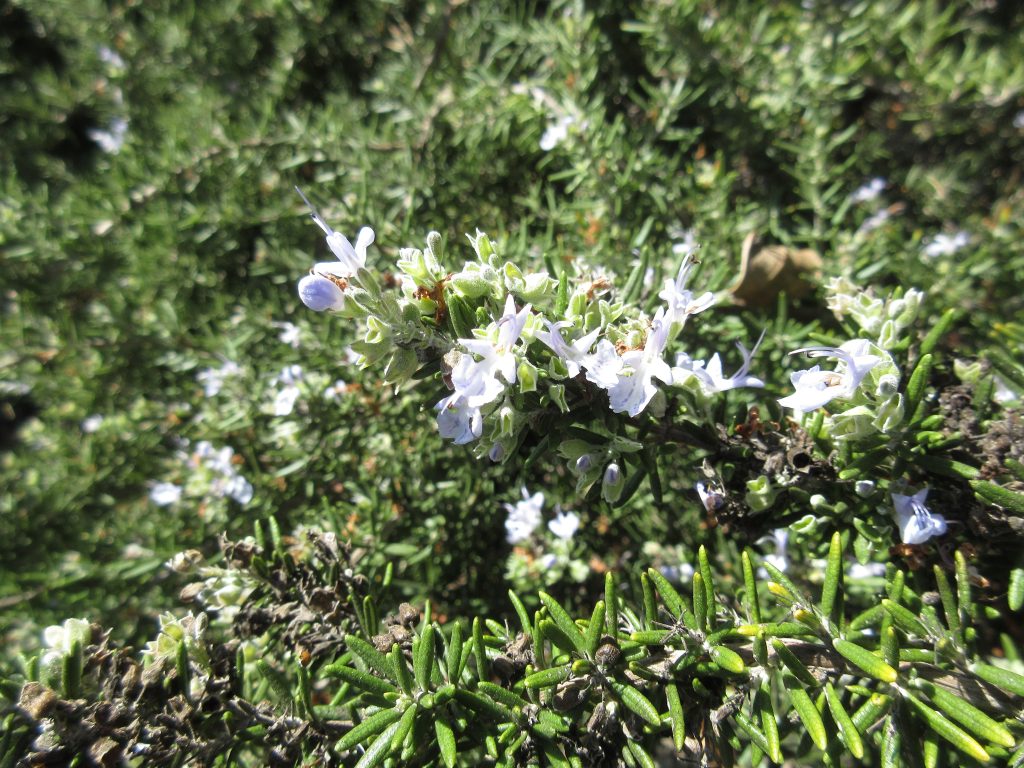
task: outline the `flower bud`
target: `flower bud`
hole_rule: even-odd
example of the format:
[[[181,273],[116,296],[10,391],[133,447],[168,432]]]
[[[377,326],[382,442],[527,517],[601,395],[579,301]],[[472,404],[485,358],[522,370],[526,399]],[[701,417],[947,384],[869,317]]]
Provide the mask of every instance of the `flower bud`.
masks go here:
[[[517,371],[520,393],[535,392],[537,389],[537,384],[538,370],[532,363],[524,359],[519,364]]]
[[[617,502],[621,495],[624,482],[624,477],[618,464],[613,462],[607,465],[602,481],[602,496],[607,502],[612,503]]]
[[[499,463],[505,458],[506,452],[504,446],[500,443],[494,443],[491,447],[488,453],[488,456],[492,462]]]
[[[492,285],[483,272],[476,270],[465,270],[452,276],[450,283],[454,290],[464,296],[471,298],[477,298],[485,295],[492,290]]]
[[[574,470],[577,474],[584,474],[592,468],[594,459],[592,454],[584,454],[576,459]]]
[[[876,487],[876,483],[871,480],[860,480],[855,483],[854,488],[855,493],[862,498],[866,498],[872,495],[875,491]]]
[[[336,310],[342,309],[345,304],[345,294],[334,282],[322,276],[313,274],[303,277],[298,283],[298,293],[301,300],[306,306],[315,311]]]
[[[894,374],[887,374],[880,377],[877,382],[876,393],[877,397],[890,397],[897,393],[899,385],[899,377]]]
[[[546,273],[533,273],[526,276],[525,281],[525,286],[521,294],[522,300],[533,304],[537,304],[542,302],[547,298],[552,297],[557,286],[557,281],[553,279]]]

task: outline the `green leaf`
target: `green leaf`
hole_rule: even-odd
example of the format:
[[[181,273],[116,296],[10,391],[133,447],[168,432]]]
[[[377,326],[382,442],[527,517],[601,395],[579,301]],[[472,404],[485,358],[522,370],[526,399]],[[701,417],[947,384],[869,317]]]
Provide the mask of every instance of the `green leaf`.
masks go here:
[[[394,679],[395,671],[390,662],[382,652],[359,636],[354,633],[350,633],[345,636],[346,647],[371,669],[381,676]]]
[[[832,643],[836,651],[852,664],[868,675],[884,682],[892,683],[898,679],[898,671],[860,646],[837,637]]]
[[[821,614],[833,622],[836,618],[835,614],[836,596],[841,586],[843,573],[842,565],[843,549],[840,535],[838,531],[832,534],[829,550],[820,604]]]
[[[571,674],[571,664],[565,664],[534,672],[526,676],[523,683],[526,688],[535,689],[550,687],[566,680]]]
[[[369,748],[365,751],[360,759],[356,764],[355,768],[375,768],[381,764],[391,752],[391,742],[395,733],[400,726],[401,722],[395,722],[381,733]]]
[[[965,700],[925,680],[917,679],[912,681],[912,685],[926,694],[935,707],[982,739],[986,740],[1010,749],[1014,747],[1016,742],[1013,736],[1006,727],[994,720],[981,710]]]
[[[834,720],[839,729],[840,736],[852,755],[859,760],[863,758],[864,752],[863,743],[856,727],[842,704],[831,683],[826,683],[825,690],[826,702]]]
[[[610,634],[617,637],[618,631],[618,597],[614,574],[610,570],[605,576],[605,596],[606,624]]]
[[[356,725],[337,742],[335,749],[340,752],[345,752],[381,733],[391,725],[396,724],[395,732],[397,732],[397,723],[403,716],[403,712],[393,708],[378,711],[360,723]],[[387,740],[390,749],[390,736]]]
[[[808,694],[797,679],[790,675],[784,675],[783,682],[788,693],[793,707],[804,726],[812,742],[820,750],[826,749],[828,739],[827,734],[821,715]]]
[[[462,632],[462,621],[456,620],[453,624],[451,635],[447,650],[445,663],[446,671],[446,676],[449,681],[457,681],[461,673],[461,663],[463,643]]]
[[[336,663],[324,667],[321,671],[322,675],[329,677],[337,677],[357,688],[367,692],[382,695],[398,692],[393,684],[367,673],[348,666],[342,663]]]
[[[682,598],[670,582],[657,570],[650,567],[647,571],[647,575],[656,588],[669,612],[678,619],[682,617],[688,611]]]
[[[1024,676],[1006,669],[979,662],[971,665],[971,671],[983,680],[1004,690],[1020,696],[1024,696]]]
[[[660,725],[661,720],[657,710],[647,697],[631,685],[611,679],[609,684],[626,707],[639,716],[649,724],[656,727]]]
[[[749,551],[745,549],[742,553],[741,557],[745,588],[743,604],[747,614],[747,619],[752,623],[761,623],[761,614],[756,584],[755,575],[750,556]]]
[[[681,752],[685,748],[686,734],[684,712],[677,686],[675,682],[668,682],[665,686],[665,693],[672,725],[673,744],[677,752]]]
[[[569,615],[556,599],[541,590],[539,596],[553,622],[565,636],[575,650],[581,654],[586,652],[583,635]]]
[[[994,505],[1000,506],[1017,515],[1024,515],[1024,494],[1011,491],[1001,486],[991,482],[982,480],[972,480],[969,484],[979,498]]]
[[[604,631],[605,605],[604,601],[599,600],[595,605],[586,633],[584,637],[585,651],[588,658],[592,658],[596,652]]]
[[[438,744],[442,758],[446,768],[454,768],[457,758],[456,741],[453,729],[443,717],[438,716],[434,721],[434,726]]]
[[[518,596],[514,591],[510,589],[508,594],[511,601],[522,626],[522,630],[525,634],[530,635],[532,627],[527,610]]]
[[[424,691],[430,690],[431,684],[431,678],[435,652],[434,627],[433,622],[427,622],[419,637],[414,639],[413,646],[413,664],[415,680],[419,688]]]
[[[915,710],[933,731],[958,749],[969,755],[980,762],[988,762],[990,758],[987,752],[976,740],[941,714],[926,705],[908,692],[904,696],[904,700],[909,702]]]

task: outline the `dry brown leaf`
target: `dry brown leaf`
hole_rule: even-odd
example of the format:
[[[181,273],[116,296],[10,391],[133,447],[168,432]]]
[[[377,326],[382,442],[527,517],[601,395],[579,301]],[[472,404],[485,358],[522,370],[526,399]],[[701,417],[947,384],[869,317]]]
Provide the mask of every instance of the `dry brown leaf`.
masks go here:
[[[755,236],[753,232],[744,240],[739,279],[729,290],[737,304],[749,306],[767,306],[774,302],[779,293],[784,293],[791,298],[798,298],[808,293],[813,287],[819,275],[822,264],[821,256],[812,249],[793,249],[778,245],[767,246],[752,253]]]

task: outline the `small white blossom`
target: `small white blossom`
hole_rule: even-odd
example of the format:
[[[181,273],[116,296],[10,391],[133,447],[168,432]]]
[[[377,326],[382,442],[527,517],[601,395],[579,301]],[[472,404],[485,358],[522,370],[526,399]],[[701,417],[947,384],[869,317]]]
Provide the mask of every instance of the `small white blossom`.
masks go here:
[[[355,246],[342,234],[332,229],[325,221],[297,186],[296,190],[310,209],[312,220],[326,233],[326,241],[331,251],[337,258],[338,262],[326,262],[315,265],[313,273],[328,274],[341,278],[346,278],[354,275],[365,266],[367,248],[374,242],[375,236],[373,230],[365,226],[359,231]]]
[[[933,513],[924,505],[929,489],[926,487],[911,496],[895,493],[891,495],[903,544],[921,544],[933,537],[943,535],[947,529],[947,524],[945,519],[941,514]]]
[[[807,370],[794,372],[791,376],[791,381],[796,390],[793,394],[778,400],[780,405],[802,412],[814,411],[837,398],[849,398],[854,394],[864,378],[881,360],[879,356],[868,353],[872,343],[866,340],[856,339],[845,343],[837,348],[822,347],[797,350],[790,354],[805,353],[812,357],[830,357],[840,361],[836,371],[823,371],[816,365]]]
[[[106,418],[100,414],[95,414],[86,418],[82,421],[80,426],[83,433],[92,434],[98,431]]]
[[[954,254],[969,244],[970,237],[966,231],[959,231],[952,235],[941,233],[934,236],[923,249],[922,253],[926,258],[931,259],[943,256],[949,256]]]
[[[889,208],[881,208],[870,216],[862,223],[858,229],[858,233],[865,234],[869,233],[881,227],[887,221],[891,218],[892,214]]]
[[[232,361],[227,361],[219,368],[207,368],[200,371],[196,377],[198,382],[203,385],[205,397],[210,398],[216,396],[221,390],[227,378],[238,375],[241,371],[240,365]]]
[[[92,128],[88,129],[87,134],[100,148],[104,152],[108,154],[117,154],[123,146],[126,138],[129,124],[128,118],[123,117],[114,117],[105,129]]]
[[[491,374],[499,374],[509,384],[515,383],[518,363],[514,349],[530,314],[531,305],[527,304],[517,313],[513,296],[508,294],[503,314],[489,330],[492,334],[497,329],[497,340],[493,342],[489,339],[459,339],[459,343],[471,352],[481,356],[481,362]]]
[[[347,390],[347,383],[339,378],[338,380],[324,390],[323,398],[327,400],[333,400],[345,394]]]
[[[300,347],[301,343],[301,333],[300,328],[291,322],[284,321],[282,322],[274,322],[272,325],[280,330],[279,339],[281,343],[286,344],[296,349]]]
[[[1014,117],[1012,123],[1013,127],[1019,130],[1024,129],[1024,110],[1017,113]]]
[[[764,333],[749,352],[741,342],[736,343],[743,359],[741,366],[731,377],[724,377],[721,361],[718,352],[714,354],[705,368],[703,361],[694,361],[685,353],[678,353],[672,372],[673,383],[681,384],[691,376],[695,376],[706,394],[718,393],[741,387],[764,387],[764,381],[749,374],[749,369],[754,355],[763,339]]]
[[[508,542],[513,544],[526,540],[540,524],[542,520],[542,509],[544,501],[544,494],[540,492],[530,495],[524,486],[522,490],[522,500],[514,504],[503,504],[509,515],[505,524]]]
[[[580,526],[580,520],[578,515],[572,512],[559,512],[557,516],[547,524],[549,529],[556,537],[565,540],[571,540]]]
[[[545,152],[550,151],[567,138],[570,127],[576,122],[574,117],[566,115],[548,125],[540,140],[540,148]]]
[[[163,482],[155,484],[150,492],[149,497],[152,502],[158,506],[168,506],[177,503],[181,499],[183,491],[182,487],[173,483],[167,482]]]
[[[787,528],[781,528],[773,531],[770,536],[765,537],[763,541],[772,544],[775,551],[762,557],[763,561],[770,564],[774,567],[783,572],[788,570],[789,562],[787,553],[789,532]],[[761,574],[766,578],[767,572],[761,569]]]
[[[608,389],[611,411],[619,413],[624,412],[634,417],[643,411],[657,392],[657,388],[652,379],[656,378],[667,384],[672,383],[672,370],[662,358],[667,341],[669,324],[660,307],[652,322],[643,350],[630,350],[621,355],[622,371],[618,374],[615,385]]]
[[[880,177],[876,177],[860,187],[851,194],[850,199],[852,203],[862,203],[871,201],[875,199],[884,191],[887,184],[886,180]]]
[[[599,387],[606,390],[615,386],[623,367],[623,363],[613,344],[606,339],[602,339],[598,344],[594,353],[585,356],[582,364],[586,371],[586,378]]]
[[[274,399],[273,412],[275,416],[281,417],[290,415],[293,412],[295,403],[300,394],[299,388],[293,385],[289,385],[279,390]]]
[[[548,332],[539,331],[535,334],[536,338],[546,345],[561,359],[565,362],[569,378],[575,378],[578,374],[600,332],[599,328],[592,331],[567,345],[561,334],[561,328],[570,327],[571,323],[564,321],[555,323],[547,322]]]
[[[466,444],[480,437],[482,433],[482,415],[479,407],[472,406],[456,394],[442,400],[434,408],[438,411],[437,420],[438,429],[441,437],[451,439],[458,445]]]
[[[675,280],[665,278],[664,286],[659,295],[667,304],[666,323],[670,325],[674,323],[684,324],[690,315],[699,313],[709,308],[714,302],[714,295],[711,291],[703,293],[699,298],[694,298],[693,292],[686,288],[686,284],[696,263],[690,252],[684,256]]]

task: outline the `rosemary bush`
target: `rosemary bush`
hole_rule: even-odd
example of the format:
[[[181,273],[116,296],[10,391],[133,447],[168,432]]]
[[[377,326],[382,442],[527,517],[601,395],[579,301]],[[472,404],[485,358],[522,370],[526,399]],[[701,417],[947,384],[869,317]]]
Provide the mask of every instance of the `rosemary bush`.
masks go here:
[[[1024,57],[1019,46],[1022,12],[1014,3],[871,2],[838,4],[369,2],[85,3],[73,7],[15,0],[0,8],[3,297],[0,462],[0,765],[445,765],[1022,764],[1021,608],[1024,604],[1024,479],[1021,159],[1024,155]]]

